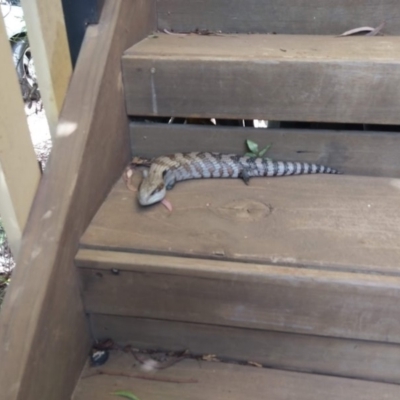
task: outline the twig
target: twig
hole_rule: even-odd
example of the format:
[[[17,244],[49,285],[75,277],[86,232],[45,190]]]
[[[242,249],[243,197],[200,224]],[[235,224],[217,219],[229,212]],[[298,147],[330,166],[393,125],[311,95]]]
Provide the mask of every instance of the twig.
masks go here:
[[[92,373],[81,377],[83,379],[89,378],[97,375],[120,376],[131,378],[163,382],[168,383],[176,383],[180,384],[193,383],[198,383],[198,380],[193,378],[185,379],[175,378],[161,377],[151,376],[136,374],[131,374],[122,372],[118,372],[101,369],[98,369]]]
[[[163,32],[169,35],[177,36],[182,37],[184,37],[188,35],[184,33],[175,33],[170,31],[166,29],[163,29]]]
[[[144,361],[140,358],[139,358],[135,352],[131,350],[130,351],[131,353],[135,359],[137,361],[141,364],[144,364]]]
[[[186,33],[180,32],[182,33],[178,33],[172,32],[166,29],[163,29],[163,32],[169,35],[183,37],[187,36],[191,34],[194,34],[202,36],[219,36],[236,37],[236,35],[229,34],[225,34],[221,32],[216,32],[205,29],[201,30],[197,29],[191,32]]]
[[[372,31],[366,34],[365,36],[374,36],[378,35],[385,25],[385,21],[383,22]]]
[[[177,363],[187,358],[187,356],[186,355],[178,358],[172,359],[163,364],[159,365],[161,366],[156,367],[156,369],[160,370],[168,368]]]

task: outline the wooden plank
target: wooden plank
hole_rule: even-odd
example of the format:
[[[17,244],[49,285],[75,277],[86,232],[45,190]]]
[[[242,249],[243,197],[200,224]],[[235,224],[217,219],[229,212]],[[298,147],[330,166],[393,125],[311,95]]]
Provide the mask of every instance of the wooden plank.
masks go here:
[[[83,297],[87,311],[95,313],[239,327],[365,340],[400,343],[400,322],[397,317],[400,294],[400,277],[329,271],[324,270],[185,258],[90,250],[80,250],[76,262],[81,268],[80,272],[83,282]],[[114,267],[119,273],[112,273]]]
[[[134,193],[130,192],[121,180],[113,189],[81,239],[81,246],[108,249],[118,249],[164,255],[180,255],[194,257],[315,267],[349,271],[363,271],[399,275],[400,244],[399,240],[400,222],[400,211],[398,206],[400,179],[323,175],[274,178],[254,178],[247,187],[241,180],[196,180],[178,183],[167,196],[175,208],[171,214],[161,205],[144,208],[139,206]],[[137,173],[132,182],[137,187],[141,178]]]
[[[36,72],[44,107],[46,111],[46,115],[52,137],[55,137],[58,120],[67,90],[72,72],[72,66],[62,6],[62,1],[44,0],[21,0],[29,37],[29,41],[34,59]]]
[[[209,399],[232,400],[269,398],[267,400],[346,400],[350,399],[365,400],[397,400],[400,391],[400,387],[396,385],[341,378],[316,375],[221,363],[190,360],[185,360],[161,371],[144,372],[136,363],[130,354],[118,352],[112,352],[110,359],[105,366],[100,368],[118,376],[103,374],[89,376],[94,373],[93,368],[86,368],[73,396],[73,400],[85,400],[90,399],[103,400],[110,399],[110,392],[121,390],[130,391],[140,399],[153,400],[194,400]],[[134,374],[147,377],[152,380],[129,378],[117,374]],[[196,383],[171,383],[164,380],[192,380]]]
[[[276,121],[294,121],[393,124],[400,124],[400,101],[398,67],[400,59],[400,37],[357,37],[341,38],[325,36],[289,35],[254,35],[208,36],[192,35],[184,37],[160,34],[156,38],[151,37],[130,48],[123,57],[123,65],[127,110],[130,115],[256,119],[264,119]]]
[[[400,346],[391,344],[286,333],[261,330],[245,329],[170,321],[97,314],[90,315],[96,339],[112,338],[118,344],[131,344],[134,348],[147,349],[162,349],[170,351],[179,351],[187,349],[193,354],[214,354],[221,359],[258,362],[266,367],[316,373],[395,383],[400,383],[400,368],[399,364]]]
[[[201,151],[211,151],[241,154],[245,152],[245,142],[248,138],[260,144],[261,148],[272,143],[268,156],[276,160],[315,162],[336,168],[347,174],[396,177],[400,177],[400,162],[397,151],[400,147],[400,134],[387,132],[341,131],[320,130],[276,129],[263,129],[213,126],[164,124],[131,123],[130,127],[131,147],[132,154],[144,157],[152,157],[180,152]]]
[[[339,0],[334,2],[327,0],[309,0],[301,2],[290,0],[266,1],[260,0],[157,0],[158,24],[160,30],[165,29],[181,32],[193,31],[197,29],[203,30],[246,33],[252,32],[261,33],[302,34],[337,35],[347,30],[361,26],[377,26],[384,21],[386,22],[384,32],[390,35],[400,35],[400,28],[397,23],[398,5],[397,0],[385,0],[381,1],[367,0],[361,3],[356,0]]]
[[[19,261],[0,313],[0,341],[4,344],[0,348],[0,384],[2,397],[8,400],[69,399],[87,355],[90,339],[80,295],[77,272],[73,265],[73,259],[77,249],[79,238],[129,158],[129,132],[122,90],[120,63],[121,53],[128,47],[154,29],[154,11],[152,2],[133,2],[129,0],[106,0],[99,25],[88,27],[80,56],[66,97],[51,157],[38,190],[24,236]]]
[[[41,175],[39,167],[31,140],[18,81],[10,50],[10,45],[6,33],[3,19],[1,17],[0,26],[0,86],[2,90],[2,96],[0,96],[0,107],[2,114],[0,121],[0,214],[8,236],[8,240],[14,256],[18,256],[23,232]]]

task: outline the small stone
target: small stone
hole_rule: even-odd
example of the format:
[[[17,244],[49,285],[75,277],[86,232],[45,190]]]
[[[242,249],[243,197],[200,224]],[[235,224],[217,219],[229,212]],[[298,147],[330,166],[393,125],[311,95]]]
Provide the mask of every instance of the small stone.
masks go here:
[[[106,363],[109,357],[109,353],[107,350],[104,350],[100,351],[93,351],[90,357],[91,365],[94,366],[100,366]]]

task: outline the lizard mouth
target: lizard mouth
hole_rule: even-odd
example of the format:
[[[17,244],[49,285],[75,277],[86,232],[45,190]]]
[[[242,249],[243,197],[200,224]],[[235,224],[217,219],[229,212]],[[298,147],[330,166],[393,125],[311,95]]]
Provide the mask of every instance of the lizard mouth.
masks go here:
[[[141,206],[148,206],[159,202],[163,200],[165,196],[165,191],[163,192],[159,192],[151,196],[147,196],[140,193],[140,191],[139,190],[138,197],[138,201]]]

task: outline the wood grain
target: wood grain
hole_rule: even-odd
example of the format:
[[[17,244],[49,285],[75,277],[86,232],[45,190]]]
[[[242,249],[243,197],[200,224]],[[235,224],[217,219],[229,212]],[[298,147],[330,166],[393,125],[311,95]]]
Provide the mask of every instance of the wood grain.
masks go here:
[[[212,362],[199,362],[192,360],[185,360],[167,369],[146,374],[153,379],[168,379],[177,380],[188,379],[198,381],[194,383],[180,384],[152,380],[136,379],[122,376],[96,375],[81,379],[74,393],[73,400],[85,400],[89,399],[104,400],[112,398],[110,392],[121,390],[130,391],[140,399],[153,400],[199,400],[208,399],[231,400],[253,399],[258,400],[263,397],[273,400],[346,400],[350,399],[365,400],[397,400],[400,388],[396,385],[341,378],[322,376],[300,373]],[[100,369],[116,373],[126,373],[146,375],[140,368],[133,366],[133,359],[130,354],[112,353],[107,365]],[[93,374],[93,369],[87,367],[83,376]]]
[[[138,206],[135,193],[130,192],[122,181],[116,184],[83,236],[80,245],[93,248],[116,249],[165,255],[172,255],[229,260],[325,268],[347,271],[365,271],[383,274],[399,274],[400,244],[400,211],[398,206],[400,179],[325,175],[275,178],[254,178],[247,187],[241,180],[196,180],[179,183],[166,195],[175,208],[170,214],[161,204],[146,208]],[[135,174],[133,183],[136,187],[140,181],[140,174]]]
[[[0,122],[0,212],[2,223],[7,233],[8,242],[16,259],[20,248],[22,235],[37,188],[41,175],[35,152],[33,148],[21,94],[21,90],[18,80],[10,49],[10,45],[5,28],[3,18],[0,20],[0,85],[2,93],[0,100],[1,117]]]
[[[276,0],[272,1],[252,0],[157,0],[158,24],[160,30],[165,29],[173,30],[177,32],[200,30],[247,33],[252,32],[260,33],[303,34],[338,35],[347,30],[361,26],[377,26],[384,21],[386,21],[384,32],[390,35],[396,35],[400,34],[398,22],[399,13],[397,0],[386,0],[382,1],[366,0],[362,2],[355,0],[340,0],[333,2],[329,0],[310,0],[300,2],[295,0]]]
[[[151,37],[128,49],[123,58],[123,65],[127,110],[130,115],[256,119],[279,121],[300,121],[383,124],[400,124],[400,95],[397,88],[400,83],[397,69],[400,58],[400,37],[357,37],[341,38],[325,36],[289,35],[238,35],[209,37],[193,35],[183,37],[160,34],[155,38]]]
[[[79,57],[63,108],[51,157],[37,193],[24,235],[20,256],[0,316],[0,377],[1,397],[8,400],[69,399],[87,355],[90,344],[88,328],[79,291],[78,274],[72,263],[77,249],[79,238],[129,158],[129,134],[122,90],[120,59],[123,51],[154,29],[153,21],[154,11],[152,2],[121,0],[106,0],[99,25],[88,27]]]
[[[83,282],[83,297],[86,310],[95,313],[208,324],[288,332],[393,343],[400,343],[400,322],[397,317],[400,297],[400,277],[396,277],[301,268],[196,259],[192,258],[157,256],[117,252],[105,252],[93,250],[80,250],[76,259]],[[114,274],[111,269],[117,269],[120,273]]]
[[[221,359],[256,362],[268,367],[282,369],[316,373],[395,383],[400,383],[400,367],[398,362],[400,355],[400,345],[365,341],[353,340],[250,329],[246,329],[169,321],[96,314],[90,316],[96,339],[112,338],[118,344],[131,344],[134,348],[147,349],[161,348],[170,351],[182,351],[187,349],[193,354],[214,354]]]
[[[130,127],[131,147],[132,154],[144,157],[154,157],[178,152],[207,151],[242,154],[246,151],[245,146],[245,140],[250,139],[258,143],[261,149],[269,144],[273,145],[268,152],[268,156],[275,160],[315,162],[336,168],[347,174],[375,176],[400,177],[400,160],[397,152],[400,147],[400,134],[383,132],[345,131],[289,129],[263,129],[213,126],[162,124],[131,123]]]

